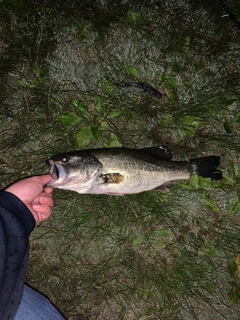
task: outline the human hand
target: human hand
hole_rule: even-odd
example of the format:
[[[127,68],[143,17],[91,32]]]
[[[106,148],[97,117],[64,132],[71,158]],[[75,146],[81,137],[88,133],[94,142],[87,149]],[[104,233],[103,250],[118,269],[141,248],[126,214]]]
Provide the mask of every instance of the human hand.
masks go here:
[[[36,225],[48,218],[51,214],[54,203],[52,198],[53,188],[48,187],[44,189],[44,185],[51,180],[51,175],[43,175],[39,176],[35,176],[17,181],[4,190],[13,194],[19,198],[28,208],[36,221]]]

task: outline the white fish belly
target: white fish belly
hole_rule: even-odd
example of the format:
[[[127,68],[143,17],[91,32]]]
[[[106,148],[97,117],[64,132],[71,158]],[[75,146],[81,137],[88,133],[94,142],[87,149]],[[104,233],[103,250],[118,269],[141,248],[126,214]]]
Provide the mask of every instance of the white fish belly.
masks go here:
[[[96,183],[92,188],[92,192],[96,194],[132,194],[139,193],[145,191],[152,190],[169,181],[181,179],[189,179],[189,173],[187,172],[183,173],[179,173],[173,172],[173,175],[169,172],[163,173],[165,172],[144,172],[146,173],[141,172],[129,174],[125,174],[120,172],[124,177],[123,181],[116,183]]]

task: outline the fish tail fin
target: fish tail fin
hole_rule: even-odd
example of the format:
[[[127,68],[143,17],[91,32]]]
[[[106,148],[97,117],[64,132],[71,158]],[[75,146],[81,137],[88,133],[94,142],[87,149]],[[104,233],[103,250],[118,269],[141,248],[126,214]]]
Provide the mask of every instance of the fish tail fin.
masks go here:
[[[210,178],[213,180],[221,180],[222,178],[222,171],[216,168],[220,165],[220,157],[218,156],[207,156],[205,157],[204,157],[192,159],[190,161],[192,164],[194,169],[193,173],[203,177],[206,178]]]

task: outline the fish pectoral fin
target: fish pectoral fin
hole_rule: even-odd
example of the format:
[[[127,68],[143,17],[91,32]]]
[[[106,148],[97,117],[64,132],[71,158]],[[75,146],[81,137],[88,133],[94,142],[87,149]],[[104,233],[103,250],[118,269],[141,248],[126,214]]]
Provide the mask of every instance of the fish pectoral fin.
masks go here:
[[[155,191],[159,191],[163,193],[165,193],[169,192],[174,185],[174,183],[172,182],[167,182],[159,186],[152,190]]]
[[[119,173],[110,173],[106,174],[100,175],[100,179],[101,179],[103,183],[119,183],[123,181],[124,180],[124,176]]]

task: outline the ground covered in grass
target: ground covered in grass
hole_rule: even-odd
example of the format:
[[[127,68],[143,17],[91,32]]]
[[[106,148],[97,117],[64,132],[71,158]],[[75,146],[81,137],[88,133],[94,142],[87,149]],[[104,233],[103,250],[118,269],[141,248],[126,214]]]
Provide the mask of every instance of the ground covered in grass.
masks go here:
[[[82,195],[71,192],[54,190],[55,207],[52,217],[36,229],[30,238],[31,250],[26,282],[49,297],[69,320],[102,319],[239,319],[240,309],[240,236],[239,160],[240,138],[240,31],[223,8],[222,1],[197,1],[193,0],[135,1],[54,1],[2,0],[0,11],[0,76],[1,163],[0,167],[2,188],[17,178],[49,172],[44,160],[53,154],[79,148],[122,146],[136,148],[151,146],[166,145],[173,151],[175,160],[214,154],[221,156],[222,181],[213,183],[207,179],[192,178],[187,182],[177,182],[169,194],[153,192],[122,197]],[[123,86],[127,83],[138,82],[150,85],[162,94],[162,98],[140,88]],[[239,22],[240,12],[235,1],[224,1]]]

